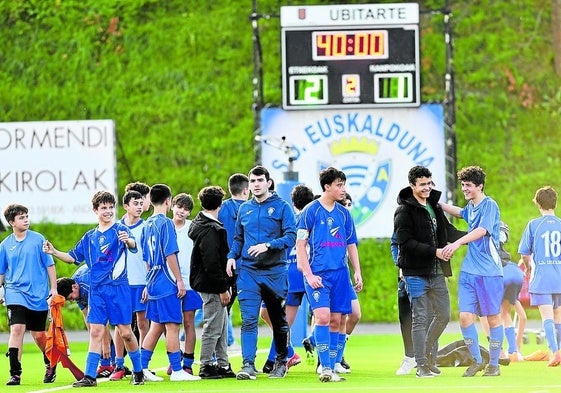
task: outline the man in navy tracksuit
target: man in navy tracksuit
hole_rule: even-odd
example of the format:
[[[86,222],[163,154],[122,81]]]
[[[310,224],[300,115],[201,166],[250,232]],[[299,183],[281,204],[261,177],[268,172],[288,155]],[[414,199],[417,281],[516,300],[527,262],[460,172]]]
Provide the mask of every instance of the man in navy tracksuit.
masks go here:
[[[296,235],[295,217],[291,206],[274,192],[269,191],[271,181],[268,170],[261,166],[257,166],[249,171],[249,187],[253,197],[241,205],[236,222],[234,239],[228,255],[227,274],[233,276],[233,269],[237,270],[238,296],[242,320],[241,339],[243,362],[242,370],[237,373],[237,379],[241,380],[256,379],[255,359],[257,346],[259,312],[262,300],[265,304],[270,316],[276,348],[277,356],[269,378],[283,378],[286,373],[287,344],[289,328],[286,319],[284,303],[288,291],[286,250],[294,246]],[[236,267],[236,260],[240,261]]]

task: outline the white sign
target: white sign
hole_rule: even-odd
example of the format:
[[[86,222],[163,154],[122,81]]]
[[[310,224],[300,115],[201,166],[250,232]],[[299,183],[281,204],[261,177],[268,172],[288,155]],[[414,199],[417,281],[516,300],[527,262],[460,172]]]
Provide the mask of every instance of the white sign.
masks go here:
[[[419,5],[416,3],[387,3],[385,4],[374,4],[320,5],[283,6],[280,13],[281,27],[322,26],[339,26],[388,25],[419,24]]]
[[[408,186],[407,173],[412,166],[421,165],[428,167],[431,171],[438,190],[445,191],[445,137],[442,105],[430,104],[415,108],[405,108],[370,110],[283,111],[279,108],[267,108],[262,110],[262,164],[267,168],[276,182],[282,181],[284,172],[288,170],[289,157],[293,158],[293,170],[299,174],[299,182],[310,186],[317,195],[321,193],[318,176],[320,171],[329,166],[333,166],[345,172],[347,179],[347,191],[353,199],[352,213],[360,238],[390,238],[393,231],[393,216],[397,205],[396,198],[401,189]]]
[[[29,208],[30,221],[43,221],[57,223],[95,223],[97,219],[92,210],[91,199],[96,191],[105,190],[112,192],[117,197],[115,138],[115,123],[111,120],[83,120],[79,121],[56,121],[0,123],[0,207],[3,211],[8,204],[15,203],[24,205]]]

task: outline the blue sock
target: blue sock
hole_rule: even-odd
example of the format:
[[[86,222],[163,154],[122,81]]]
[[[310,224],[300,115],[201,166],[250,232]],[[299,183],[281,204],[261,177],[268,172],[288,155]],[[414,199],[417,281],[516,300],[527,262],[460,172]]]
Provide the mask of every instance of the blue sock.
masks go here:
[[[111,341],[110,346],[110,360],[111,364],[115,364],[116,353],[115,346],[113,341]]]
[[[556,336],[557,338],[558,348],[561,348],[561,324],[555,324]]]
[[[543,321],[543,326],[547,342],[548,342],[548,346],[551,351],[551,352],[555,352],[558,350],[558,346],[557,341],[554,323],[555,322],[551,319],[547,319]]]
[[[346,344],[346,334],[344,333],[338,333],[337,354],[335,362],[336,363],[341,363],[343,356]]]
[[[508,346],[508,353],[511,354],[518,351],[516,344],[516,337],[515,330],[513,326],[504,329],[504,333],[507,340]]]
[[[274,362],[277,354],[276,351],[275,341],[273,337],[271,344],[267,360],[268,361]]]
[[[318,354],[318,358],[320,363],[322,367],[330,367],[330,361],[329,354],[330,346],[329,342],[330,338],[329,326],[318,326],[316,325],[314,329],[315,343],[316,350]]]
[[[97,369],[99,362],[100,364],[101,355],[98,353],[92,352],[88,352],[86,360],[86,363],[85,376],[91,377],[92,379],[96,379],[97,373]]]
[[[132,352],[129,351],[128,354],[132,364],[134,372],[138,372],[142,371],[141,356],[140,350],[138,348],[136,351]]]
[[[148,350],[144,348],[143,348],[140,350],[141,354],[141,363],[142,369],[147,369],[153,354],[153,351]]]
[[[168,359],[172,369],[172,371],[179,371],[182,369],[181,362],[181,351],[175,351],[177,352],[169,353],[168,351]]]
[[[490,329],[489,348],[489,365],[497,366],[499,359],[502,347],[502,343],[504,338],[504,329],[502,324],[498,326]]]
[[[125,367],[124,366],[124,357],[115,357],[115,366],[121,368]]]
[[[329,334],[330,338],[329,349],[330,363],[330,367],[333,371],[335,365],[338,349],[338,341],[339,333],[337,332],[331,332]]]
[[[461,327],[462,334],[464,339],[464,341],[473,358],[479,363],[483,362],[480,351],[477,331],[475,325],[471,324],[470,326],[466,327]]]
[[[289,343],[288,348],[287,356],[287,360],[293,357],[295,352],[293,347],[291,343]]]
[[[194,355],[193,353],[187,354],[188,353],[183,353],[183,367],[187,367],[187,368],[191,369],[194,362]]]
[[[107,358],[101,358],[100,361],[100,365],[106,367],[111,366],[111,359],[109,358],[105,359]]]

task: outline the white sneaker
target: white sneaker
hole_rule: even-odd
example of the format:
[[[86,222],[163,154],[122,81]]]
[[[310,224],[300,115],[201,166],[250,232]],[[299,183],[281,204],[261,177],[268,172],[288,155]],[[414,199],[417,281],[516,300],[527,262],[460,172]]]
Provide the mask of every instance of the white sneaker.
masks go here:
[[[331,378],[331,382],[343,382],[347,380],[345,378],[338,375],[338,373],[334,372],[332,372]]]
[[[170,376],[170,381],[196,381],[201,380],[201,377],[193,375],[188,373],[183,370],[179,370],[177,371],[172,371],[171,375]]]
[[[396,375],[407,375],[417,366],[416,361],[414,357],[411,357],[405,356],[402,361],[401,365],[396,372]]]
[[[351,373],[351,370],[349,369],[344,368],[341,364],[342,363],[335,363],[334,369],[332,370],[336,373],[341,374],[347,374]]]
[[[333,375],[334,375],[331,369],[327,367],[322,367],[322,369],[319,376],[319,380],[322,382],[331,382],[332,380]]]
[[[163,378],[153,374],[150,370],[146,369],[143,369],[144,379],[145,381],[154,382],[159,382],[163,381]]]

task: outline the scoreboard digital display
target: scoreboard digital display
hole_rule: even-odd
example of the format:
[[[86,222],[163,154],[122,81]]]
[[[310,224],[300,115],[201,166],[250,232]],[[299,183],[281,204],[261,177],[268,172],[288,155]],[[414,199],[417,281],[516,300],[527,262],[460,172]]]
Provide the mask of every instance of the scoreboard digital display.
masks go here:
[[[384,59],[388,58],[387,35],[387,30],[371,31],[364,30],[360,31],[316,31],[312,32],[312,57],[314,61],[323,60],[348,60],[371,59]]]
[[[416,107],[420,105],[419,33],[417,4],[378,4],[374,5],[320,6],[290,6],[281,8],[281,18],[283,109],[289,109]],[[399,18],[398,7],[405,7],[404,15],[417,13],[416,17]],[[391,14],[385,12],[393,6]]]

